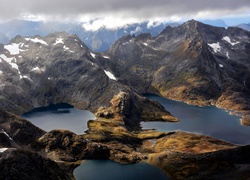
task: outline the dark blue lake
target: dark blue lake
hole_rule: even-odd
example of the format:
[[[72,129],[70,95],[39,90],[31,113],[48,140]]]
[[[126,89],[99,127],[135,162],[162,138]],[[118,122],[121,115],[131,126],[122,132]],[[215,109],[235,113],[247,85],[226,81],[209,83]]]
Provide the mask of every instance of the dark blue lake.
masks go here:
[[[29,112],[22,115],[22,117],[28,120],[35,125],[46,131],[50,131],[54,129],[66,129],[71,131],[77,134],[84,134],[84,131],[88,130],[87,129],[87,121],[91,119],[96,119],[96,117],[90,111],[77,109],[67,104],[57,104],[55,105],[51,104],[50,106],[37,108]]]
[[[163,172],[163,171],[155,167],[148,164],[144,163],[125,165],[121,164],[108,160],[92,160],[84,163],[80,166],[75,169],[74,171],[74,175],[76,179],[77,180],[165,180],[169,179]]]
[[[241,144],[250,144],[250,126],[242,126],[240,123],[239,116],[231,115],[227,112],[223,110],[213,106],[205,107],[198,107],[160,97],[156,95],[145,95],[149,98],[154,99],[161,103],[171,114],[180,119],[179,123],[154,122],[142,122],[141,125],[144,129],[151,129],[153,128],[159,131],[175,131],[177,130],[202,134],[207,135],[227,141],[232,143]]]
[[[149,180],[153,179],[162,180],[167,180],[168,178],[163,171],[158,168],[145,163],[134,164],[124,165],[111,161],[107,160],[88,160],[74,170],[74,175],[77,180],[133,180],[133,179],[140,180]],[[90,119],[95,119],[95,117],[91,112],[84,110],[79,110],[67,104],[58,104],[56,105],[49,105],[51,106],[37,108],[29,112],[22,115],[22,117],[28,120],[37,126],[47,131],[55,129],[65,129],[69,130],[78,134],[83,134],[86,129],[87,131],[87,121]]]
[[[208,135],[214,137],[234,143],[239,144],[250,144],[250,127],[243,126],[240,124],[239,117],[235,116],[215,107],[199,107],[188,105],[184,103],[171,100],[154,95],[147,95],[147,97],[154,99],[161,103],[167,110],[180,119],[180,123],[152,122],[142,122],[141,124],[144,129],[156,129],[159,131],[174,131],[178,130],[202,134]],[[111,180],[115,179],[124,180],[152,180],[150,179],[165,180],[169,178],[159,169],[150,165],[143,163],[128,165],[122,165],[108,160],[104,161],[91,160],[82,164],[82,165],[75,169],[74,174],[77,180]],[[67,129],[78,134],[83,134],[86,129],[87,131],[87,120],[96,118],[91,112],[79,110],[66,104],[61,104],[57,105],[51,105],[47,107],[39,108],[35,109],[32,111],[23,115],[24,118],[30,121],[37,126],[47,131],[54,129]]]

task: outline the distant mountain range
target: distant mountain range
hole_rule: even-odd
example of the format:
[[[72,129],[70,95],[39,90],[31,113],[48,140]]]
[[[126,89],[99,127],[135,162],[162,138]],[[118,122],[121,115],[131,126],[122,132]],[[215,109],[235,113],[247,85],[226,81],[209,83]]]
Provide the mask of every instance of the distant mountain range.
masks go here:
[[[250,23],[246,24],[240,24],[235,27],[237,27],[241,28],[245,30],[250,31]]]
[[[0,34],[0,43],[6,44],[11,39],[18,35],[25,36],[33,36],[37,35],[44,36],[48,35],[50,33],[56,32],[60,32],[64,31],[70,34],[75,34],[92,50],[97,52],[106,51],[111,45],[114,41],[121,37],[125,35],[137,35],[143,33],[151,33],[152,37],[158,35],[165,27],[167,25],[174,27],[180,25],[177,23],[169,23],[165,24],[161,23],[151,23],[147,22],[131,24],[126,26],[114,29],[110,29],[103,27],[95,31],[91,30],[87,30],[83,27],[83,23],[71,23],[47,22],[49,23],[41,22],[37,22],[21,20],[11,20],[0,25],[0,33],[2,33],[3,39]]]
[[[54,32],[60,32],[64,31],[70,34],[75,34],[93,51],[97,52],[101,52],[105,51],[118,39],[126,35],[134,35],[136,36],[142,33],[149,33],[153,36],[160,34],[165,28],[167,26],[175,27],[180,25],[183,23],[168,23],[164,22],[160,23],[156,23],[146,22],[130,24],[122,27],[112,29],[104,27],[97,30],[92,30],[84,28],[84,23],[72,23],[50,22],[38,22],[22,20],[12,20],[7,22],[0,24],[0,43],[6,44],[13,38],[18,35],[25,36],[33,36],[37,35],[44,36]],[[220,27],[229,27],[221,18],[216,20],[203,20],[202,23],[210,25]],[[243,28],[241,29],[249,30],[249,24],[242,24],[237,27]]]

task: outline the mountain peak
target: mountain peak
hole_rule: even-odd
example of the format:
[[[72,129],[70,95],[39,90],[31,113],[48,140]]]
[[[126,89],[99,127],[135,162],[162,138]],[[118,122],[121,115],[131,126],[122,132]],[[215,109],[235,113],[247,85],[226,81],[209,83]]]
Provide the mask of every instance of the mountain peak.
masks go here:
[[[183,24],[183,26],[197,26],[200,22],[193,19],[192,19],[188,21]]]

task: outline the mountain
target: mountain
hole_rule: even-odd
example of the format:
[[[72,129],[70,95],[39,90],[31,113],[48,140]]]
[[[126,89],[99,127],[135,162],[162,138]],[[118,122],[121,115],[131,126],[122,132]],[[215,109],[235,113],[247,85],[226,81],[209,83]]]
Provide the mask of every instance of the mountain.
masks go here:
[[[250,85],[249,60],[249,46],[250,33],[239,28],[220,28],[207,25],[191,20],[175,28],[168,26],[158,35],[152,38],[151,34],[129,35],[125,36],[116,41],[106,53],[94,53],[75,35],[71,35],[65,32],[55,32],[44,37],[38,36],[17,36],[7,44],[0,44],[0,155],[0,177],[16,177],[17,174],[25,179],[32,179],[37,172],[37,179],[45,179],[44,175],[56,179],[71,179],[74,168],[80,164],[81,160],[92,159],[108,159],[122,163],[134,163],[145,162],[156,166],[162,169],[174,179],[184,179],[188,178],[197,179],[208,178],[217,179],[221,177],[228,179],[244,178],[250,176],[249,145],[243,146],[236,145],[203,135],[180,132],[161,132],[140,128],[140,121],[154,121],[175,122],[179,120],[174,117],[157,102],[141,96],[145,93],[153,93],[174,99],[197,105],[215,105],[249,115],[249,89]],[[88,129],[85,134],[78,135],[66,130],[54,130],[46,132],[17,116],[34,108],[58,103],[68,103],[80,109],[87,109],[95,114],[96,120],[88,120]]]
[[[166,26],[166,25],[177,26],[179,25],[176,23],[162,24],[164,23],[150,25],[149,22],[144,22],[142,23],[138,23],[127,25],[126,26],[115,29],[108,29],[104,27],[98,30],[94,31],[89,31],[85,30],[85,35],[82,34],[81,38],[86,45],[91,49],[94,51],[98,52],[102,52],[108,50],[109,47],[118,39],[126,35],[133,35],[137,36],[142,33],[149,33],[153,36],[155,36],[159,34]]]
[[[219,27],[228,27],[228,26],[225,22],[225,21],[221,19],[217,19],[215,20],[203,20],[201,21],[202,23],[214,26]]]
[[[114,41],[121,37],[125,35],[137,35],[141,33],[151,33],[153,37],[157,35],[165,28],[166,24],[160,23],[151,23],[147,22],[131,24],[119,28],[111,29],[105,27],[95,30],[84,28],[84,23],[71,23],[49,22],[37,22],[21,20],[12,20],[7,22],[0,24],[0,33],[4,34],[8,39],[11,39],[18,35],[25,36],[36,36],[34,35],[46,36],[51,33],[64,31],[70,34],[75,34],[92,50],[97,52],[106,51],[111,45]],[[4,44],[8,42],[8,40],[0,38],[0,43],[4,43]],[[168,25],[174,26],[178,26],[178,23],[169,23]]]
[[[64,32],[60,33],[54,33],[44,37],[37,36],[31,37],[25,37],[17,36],[11,40],[10,44],[0,46],[0,85],[1,101],[0,108],[16,114],[21,114],[30,110],[36,107],[46,106],[52,103],[54,104],[65,102],[75,106],[80,109],[88,109],[98,115],[108,114],[113,117],[116,113],[123,117],[122,122],[131,127],[139,128],[140,117],[144,112],[142,107],[149,107],[156,110],[156,112],[168,114],[163,107],[151,100],[146,102],[144,97],[137,94],[133,89],[118,82],[112,72],[100,66],[96,63],[96,59],[106,61],[107,57],[102,56],[89,50],[85,44],[75,35],[70,35]],[[116,106],[114,105],[120,101],[124,101],[122,105]],[[163,116],[158,116],[158,118],[163,119]],[[110,103],[113,99],[114,104]]]
[[[109,57],[109,61],[98,61],[100,65],[112,71],[119,81],[129,86],[133,87],[140,93],[156,93],[165,97],[196,105],[213,105],[230,110],[234,110],[247,115],[250,111],[250,51],[250,33],[239,28],[234,27],[224,28],[207,25],[191,20],[178,27],[167,27],[160,35],[153,37],[149,34],[142,34],[136,37],[130,36],[125,36],[114,43],[105,55]]]
[[[0,24],[0,32],[5,35],[8,39],[11,39],[18,35],[22,35],[26,36],[27,35],[32,36],[37,35],[40,33],[39,29],[42,25],[44,23],[40,22],[36,22],[21,20],[13,20]]]
[[[250,23],[246,24],[240,24],[235,27],[238,27],[245,30],[250,31]]]

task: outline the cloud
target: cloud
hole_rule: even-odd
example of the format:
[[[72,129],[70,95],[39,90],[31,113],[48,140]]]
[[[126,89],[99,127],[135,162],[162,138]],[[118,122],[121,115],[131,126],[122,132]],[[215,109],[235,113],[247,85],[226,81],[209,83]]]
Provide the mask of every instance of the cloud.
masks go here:
[[[134,19],[143,20],[147,19],[168,18],[174,20],[174,19],[189,18],[207,18],[230,15],[235,14],[239,14],[250,13],[250,0],[212,0],[208,1],[198,0],[153,0],[93,0],[89,1],[85,0],[33,0],[24,0],[20,1],[14,0],[0,0],[1,13],[0,14],[0,19],[25,18],[33,18],[39,17],[39,19],[56,20],[73,20],[109,17],[120,19]]]

